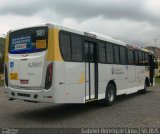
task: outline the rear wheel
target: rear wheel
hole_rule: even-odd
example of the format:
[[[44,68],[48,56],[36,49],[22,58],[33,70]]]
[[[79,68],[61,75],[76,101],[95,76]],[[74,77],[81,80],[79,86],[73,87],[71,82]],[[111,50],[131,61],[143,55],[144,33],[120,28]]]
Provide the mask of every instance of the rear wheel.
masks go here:
[[[116,90],[114,85],[112,84],[108,84],[106,91],[106,93],[104,101],[105,105],[109,106],[112,105],[113,105],[114,101],[115,103],[116,97]]]

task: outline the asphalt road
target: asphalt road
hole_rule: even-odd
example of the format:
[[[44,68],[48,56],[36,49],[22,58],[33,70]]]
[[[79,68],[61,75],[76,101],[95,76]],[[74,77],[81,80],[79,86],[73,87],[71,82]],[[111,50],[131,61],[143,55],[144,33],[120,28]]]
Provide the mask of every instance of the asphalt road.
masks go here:
[[[126,96],[119,96],[115,104],[109,107],[105,107],[100,104],[93,103],[85,104],[59,104],[37,103],[33,103],[25,102],[20,100],[10,101],[6,98],[5,99],[4,88],[0,86],[0,128],[59,128],[72,128],[89,127],[94,128],[101,127],[109,128],[114,127],[118,128],[127,127],[133,128],[134,127],[160,127],[160,83],[154,87],[150,87],[145,95],[142,95],[137,93]]]

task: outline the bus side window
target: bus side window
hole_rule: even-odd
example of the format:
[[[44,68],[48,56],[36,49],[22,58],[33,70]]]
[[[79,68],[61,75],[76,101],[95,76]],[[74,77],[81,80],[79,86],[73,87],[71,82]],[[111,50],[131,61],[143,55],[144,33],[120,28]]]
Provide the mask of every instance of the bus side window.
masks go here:
[[[134,63],[133,50],[129,50],[128,48],[128,63],[129,65],[133,65]]]
[[[142,56],[141,51],[138,52],[139,58],[139,65],[142,65]]]
[[[138,51],[135,51],[134,54],[135,64],[138,65],[139,63]]]
[[[83,57],[82,59],[82,40],[80,36],[72,35],[71,38],[71,44],[72,48],[71,46],[72,50],[72,61],[82,61]]]
[[[95,62],[95,54],[94,50],[95,52],[94,48],[94,44],[92,43],[90,43],[89,46],[89,52],[90,50],[89,55],[89,61],[91,62]]]
[[[102,63],[106,63],[106,47],[105,43],[100,42],[99,45],[99,62]]]
[[[142,64],[144,67],[145,63],[145,57],[144,52],[140,53],[142,54]]]
[[[84,58],[86,62],[89,62],[89,43],[87,42],[85,42],[84,49]]]
[[[64,60],[69,61],[71,60],[71,48],[70,43],[71,45],[70,40],[70,35],[62,33],[60,35],[60,44],[62,56],[64,59]]]
[[[120,61],[122,65],[125,65],[126,63],[126,54],[125,47],[120,47]]]
[[[112,64],[114,63],[114,59],[113,56],[114,58],[113,53],[113,46],[111,44],[107,43],[106,45],[107,59],[107,63]]]
[[[84,54],[85,62],[95,62],[96,58],[95,60],[96,57],[95,52],[95,44],[91,42],[87,42],[87,40],[84,45]]]
[[[119,48],[118,46],[114,46],[114,52],[115,64],[119,64],[120,63],[120,59]]]
[[[148,57],[149,59],[149,57],[148,53],[145,53],[145,65],[148,66],[149,61]]]

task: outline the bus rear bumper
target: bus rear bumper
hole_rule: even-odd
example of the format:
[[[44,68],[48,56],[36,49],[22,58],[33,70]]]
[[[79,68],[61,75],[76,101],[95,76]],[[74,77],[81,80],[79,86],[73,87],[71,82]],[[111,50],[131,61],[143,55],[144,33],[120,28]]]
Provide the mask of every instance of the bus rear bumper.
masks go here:
[[[43,89],[41,90],[25,90],[17,89],[9,87],[5,87],[5,92],[7,96],[7,98],[14,99],[18,99],[27,101],[32,102],[45,102],[52,103],[54,102],[53,91],[52,89],[48,90]]]

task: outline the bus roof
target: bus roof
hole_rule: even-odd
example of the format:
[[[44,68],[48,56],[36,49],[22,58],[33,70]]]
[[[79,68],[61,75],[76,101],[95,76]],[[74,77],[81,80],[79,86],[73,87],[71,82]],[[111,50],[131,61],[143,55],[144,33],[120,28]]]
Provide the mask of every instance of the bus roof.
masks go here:
[[[38,25],[34,26],[26,27],[19,29],[10,30],[9,33],[19,30],[22,30],[27,28],[36,27],[46,26],[51,27],[58,28],[58,29],[74,33],[81,35],[87,36],[93,38],[98,39],[100,40],[109,42],[124,46],[129,46],[133,48],[134,49],[136,49],[147,52],[151,53],[153,52],[149,50],[142,47],[137,46],[133,45],[129,45],[126,43],[120,40],[112,38],[112,37],[104,35],[99,33],[93,32],[92,31],[86,32],[82,30],[77,30],[73,28],[66,27],[55,23],[45,23],[47,24]]]

